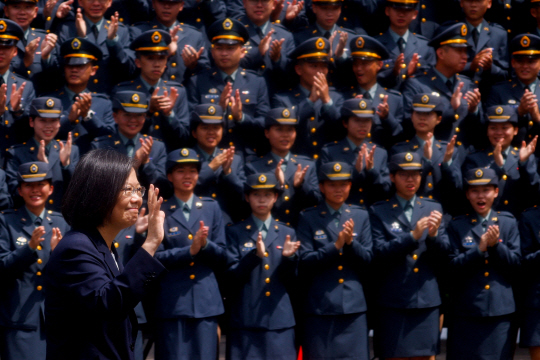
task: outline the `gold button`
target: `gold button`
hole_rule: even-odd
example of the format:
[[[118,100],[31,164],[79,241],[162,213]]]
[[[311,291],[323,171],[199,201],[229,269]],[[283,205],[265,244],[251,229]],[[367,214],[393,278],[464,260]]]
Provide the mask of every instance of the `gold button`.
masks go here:
[[[529,126],[533,126],[533,121],[530,121],[529,124]]]
[[[264,294],[268,297],[269,297],[271,293],[268,291]]]
[[[511,33],[511,29],[508,29],[507,32],[510,33]]]
[[[485,264],[488,264],[488,260],[485,260]]]
[[[175,80],[176,76],[175,75],[171,75],[171,79],[174,80]]]
[[[49,204],[53,204],[53,200],[51,198],[49,201]]]
[[[419,270],[418,268],[414,268],[413,270],[416,274],[417,272],[418,274]]]
[[[269,268],[270,268],[268,264],[267,264],[263,267],[267,270],[269,270]]]
[[[266,278],[265,281],[266,283],[270,283],[270,278]]]
[[[344,279],[339,279],[339,283],[342,284],[344,281]]]
[[[78,118],[76,121],[75,119],[75,123],[78,124],[79,122]]]
[[[42,250],[42,249],[41,245],[38,245],[37,248],[37,250]]]
[[[189,234],[188,237],[189,240],[192,240],[193,239],[193,235],[191,234]]]
[[[340,272],[343,268],[344,267],[340,265],[339,267],[338,265],[338,269]]]
[[[317,142],[315,141],[311,144],[313,144],[313,146],[317,146]]]
[[[422,22],[426,22],[426,19],[424,18],[422,18]]]
[[[120,23],[121,22],[124,22],[124,19],[123,18],[119,18]]]
[[[310,120],[310,121],[314,121],[315,119],[315,117],[311,117]]]
[[[430,183],[428,183],[428,187],[431,188],[434,186]]]
[[[289,208],[288,210],[287,208],[285,211],[286,214],[289,214],[290,212]]]
[[[37,259],[37,263],[40,264],[42,264],[43,260],[42,262],[42,259]]]
[[[159,116],[159,112],[155,112],[154,115],[155,116]]]
[[[316,132],[316,128],[312,128],[311,131],[311,133],[315,133]]]
[[[485,272],[484,276],[487,277],[489,276],[489,272]]]
[[[284,199],[285,201],[289,201],[289,197],[287,196],[285,196]]]
[[[420,7],[422,7],[422,9],[426,9],[426,5],[424,4]]]
[[[98,79],[94,79],[93,81],[94,83],[98,83]]]
[[[118,242],[114,242],[115,249],[116,248],[120,247],[119,246],[119,243]]]
[[[285,189],[289,189],[289,188],[288,184],[285,184],[284,188],[285,186]]]
[[[430,172],[429,171],[428,176],[432,176],[432,172]]]
[[[201,22],[201,20],[202,19],[198,18],[197,17],[196,22]]]
[[[173,66],[171,67],[175,67],[178,65],[175,63],[170,64]]]
[[[485,289],[488,290],[490,289],[490,285],[485,285]]]
[[[345,21],[347,21],[347,18],[345,17],[342,19]]]
[[[507,7],[505,8],[509,8],[507,9],[511,8],[511,5],[509,4],[504,5]]]
[[[210,100],[212,104],[213,103],[216,101],[213,99]]]
[[[313,157],[315,160],[318,159],[318,154],[314,154]]]
[[[249,103],[249,99],[246,99],[245,102],[248,103]]]
[[[37,276],[41,276],[42,274],[39,270],[36,274]]]
[[[511,20],[511,17],[509,16],[508,15],[507,20]]]
[[[194,262],[192,262],[191,261],[190,266],[194,266]]]
[[[39,287],[38,285],[36,289],[39,291],[43,290],[42,289],[42,287],[40,284]]]
[[[229,142],[229,146],[234,146],[234,143],[233,142]]]
[[[233,116],[232,115],[228,115],[228,120],[233,120]]]
[[[360,201],[360,204],[363,204],[364,202],[364,200],[362,198]]]
[[[504,205],[508,205],[508,200],[505,200],[504,203]]]
[[[363,188],[359,188],[359,192],[363,192]]]
[[[49,21],[51,20],[51,18],[49,15],[46,20]]]
[[[193,273],[191,276],[190,274],[190,278],[192,281],[195,277],[195,276]]]
[[[506,174],[502,176],[502,179],[506,181],[507,179],[507,175]]]
[[[160,125],[156,125],[154,126],[155,130],[159,130],[160,127],[158,126]]]
[[[459,114],[455,114],[455,116],[454,116],[457,121],[459,118]]]
[[[456,132],[460,132],[460,130],[457,126],[455,129]]]
[[[26,72],[29,74],[31,74],[31,71],[29,70]]]
[[[412,256],[413,260],[417,260],[418,259],[418,255],[416,254],[415,254]]]
[[[216,198],[217,195],[214,193],[212,194],[212,198]]]
[[[268,251],[267,253],[266,251],[264,254],[265,257],[268,257],[269,255]]]

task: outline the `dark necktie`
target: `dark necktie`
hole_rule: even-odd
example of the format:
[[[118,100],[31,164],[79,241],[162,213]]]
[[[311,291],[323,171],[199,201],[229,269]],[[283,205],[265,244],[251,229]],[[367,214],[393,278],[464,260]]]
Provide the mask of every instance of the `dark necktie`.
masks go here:
[[[264,241],[265,237],[266,238],[268,231],[267,226],[266,228],[266,224],[263,223],[263,225],[261,229],[261,235]]]
[[[183,209],[183,214],[187,222],[188,220],[189,222],[190,214],[190,209],[188,205],[186,204],[184,204]]]
[[[410,201],[408,201],[404,209],[404,213],[408,221],[410,222],[412,218],[413,208],[413,207]]]
[[[234,81],[232,77],[228,75],[227,77],[226,75],[225,81],[224,79],[225,83],[231,82],[229,83],[234,84]]]
[[[330,31],[326,31],[324,34],[324,36],[326,39],[330,39],[331,35]]]
[[[525,90],[529,90],[527,91],[532,92],[530,87],[531,86],[527,85],[525,86]]]
[[[487,226],[488,224],[487,220],[483,220],[481,226],[482,224],[482,226],[484,234],[487,230]]]
[[[257,33],[262,40],[265,36],[261,28],[259,27],[257,27],[256,30]]]
[[[475,45],[479,44],[478,43],[479,33],[477,29],[475,29],[477,28],[473,29],[472,33],[472,37]]]
[[[42,219],[39,217],[37,217],[34,221],[35,228],[36,227],[38,227],[42,225]]]
[[[453,83],[452,80],[448,79],[446,82],[446,85],[449,90],[453,93],[454,89]]]
[[[0,86],[4,84],[5,83],[4,78],[1,74],[0,76]]]
[[[155,89],[154,87],[150,87],[149,90],[149,94],[152,95]]]
[[[133,157],[134,149],[135,145],[133,140],[131,139],[129,139],[126,144],[127,155],[130,157]]]
[[[369,91],[367,91],[363,94],[363,98],[369,100],[371,100],[371,96]]]
[[[401,37],[400,37],[397,42],[400,53],[404,53],[405,47],[405,40]]]
[[[91,29],[96,40],[97,40],[99,33],[98,29],[96,25],[92,25]]]
[[[340,217],[341,213],[338,211],[336,211],[333,215],[333,219],[334,225],[337,229],[338,228],[340,223]]]

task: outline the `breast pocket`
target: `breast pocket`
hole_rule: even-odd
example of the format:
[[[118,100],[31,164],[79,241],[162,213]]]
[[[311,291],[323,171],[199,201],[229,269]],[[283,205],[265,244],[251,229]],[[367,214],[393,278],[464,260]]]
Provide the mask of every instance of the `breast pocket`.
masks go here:
[[[257,107],[257,97],[254,95],[249,93],[247,94],[244,93],[249,90],[244,90],[246,91],[241,91],[240,96],[242,103],[242,108],[249,110],[245,112],[247,112],[251,115],[255,114]]]
[[[202,95],[201,96],[201,104],[207,104],[212,103],[217,105],[218,103],[219,105],[220,94],[204,94]]]

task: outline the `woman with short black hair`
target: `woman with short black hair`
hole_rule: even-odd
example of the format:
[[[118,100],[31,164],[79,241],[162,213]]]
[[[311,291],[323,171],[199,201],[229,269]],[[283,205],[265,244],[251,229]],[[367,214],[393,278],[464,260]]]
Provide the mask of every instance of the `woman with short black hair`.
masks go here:
[[[163,232],[164,214],[160,209],[163,199],[158,197],[160,191],[151,184],[148,196],[148,227],[147,238],[142,246],[124,268],[112,243],[120,230],[135,224],[145,191],[138,182],[132,159],[113,150],[95,150],[86,154],[78,164],[64,197],[62,212],[72,231],[68,232],[53,253],[45,270],[47,354],[47,359],[132,359],[137,325],[134,308],[148,290],[148,286],[165,268],[153,257],[164,236]]]

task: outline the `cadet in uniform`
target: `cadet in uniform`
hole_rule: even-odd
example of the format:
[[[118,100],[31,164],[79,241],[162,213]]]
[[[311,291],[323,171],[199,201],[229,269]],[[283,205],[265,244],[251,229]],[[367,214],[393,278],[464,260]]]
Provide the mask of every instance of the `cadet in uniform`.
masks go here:
[[[372,258],[372,237],[368,213],[359,206],[345,204],[351,187],[352,167],[345,162],[330,162],[322,165],[319,170],[319,187],[325,198],[318,206],[309,208],[301,212],[297,232],[298,238],[301,242],[300,252],[299,275],[302,286],[302,307],[303,311],[301,343],[305,359],[338,359],[351,358],[365,360],[369,359],[368,332],[366,314],[367,309],[361,274],[365,271]]]
[[[35,134],[24,143],[12,146],[7,153],[6,164],[6,170],[9,191],[15,199],[15,206],[18,207],[20,203],[20,197],[15,197],[15,191],[18,185],[18,177],[17,173],[20,165],[27,162],[40,161],[48,163],[52,176],[51,180],[54,187],[54,191],[47,201],[47,208],[57,211],[60,211],[62,197],[79,159],[79,151],[77,146],[72,143],[70,134],[67,141],[54,140],[60,128],[60,117],[62,113],[62,105],[60,99],[45,97],[33,99],[30,109],[30,124]]]
[[[420,155],[414,151],[392,155],[389,162],[390,177],[395,186],[396,194],[388,200],[374,204],[369,211],[373,233],[374,270],[377,274],[375,288],[376,292],[375,301],[378,305],[375,320],[375,351],[383,359],[410,358],[426,360],[439,353],[439,318],[441,299],[437,277],[441,262],[446,262],[449,250],[449,242],[442,219],[443,211],[439,203],[416,195],[421,181],[422,165]]]
[[[171,152],[167,158],[167,175],[174,188],[174,197],[170,198],[163,206],[166,216],[165,225],[165,237],[155,256],[169,271],[161,280],[156,302],[156,335],[155,354],[156,360],[180,359],[184,360],[195,359],[215,359],[218,346],[218,330],[217,317],[225,312],[216,277],[226,269],[227,256],[225,234],[221,211],[217,202],[210,198],[197,197],[194,192],[201,164],[199,157],[193,149],[183,148]]]
[[[114,122],[111,102],[106,94],[91,93],[87,87],[91,76],[97,71],[97,65],[102,55],[101,50],[91,42],[82,38],[72,38],[63,43],[60,48],[60,55],[63,60],[63,67],[65,83],[61,88],[47,95],[60,99],[64,110],[60,118],[61,125],[58,136],[61,139],[67,139],[69,131],[72,135],[74,143],[78,146],[82,155],[90,149],[92,140],[97,137],[114,133]]]
[[[58,212],[46,211],[45,207],[48,197],[53,193],[52,174],[47,163],[36,161],[22,164],[18,168],[17,176],[18,182],[17,191],[24,200],[24,206],[17,210],[5,210],[0,217],[0,270],[2,274],[3,290],[0,296],[0,357],[7,360],[44,360],[46,352],[44,313],[44,294],[42,273],[51,253],[64,234],[68,231],[69,226]]]
[[[145,133],[164,142],[169,152],[180,147],[181,143],[189,139],[189,110],[185,88],[180,83],[162,79],[167,65],[168,49],[172,39],[168,32],[161,30],[150,30],[141,34],[131,43],[130,47],[136,54],[135,64],[140,70],[140,75],[133,80],[121,83],[116,86],[113,93],[120,91],[135,91],[145,93],[149,100],[148,116],[144,128]]]
[[[192,77],[187,87],[191,110],[198,104],[212,104],[219,105],[223,108],[225,116],[225,135],[222,141],[223,146],[235,146],[237,152],[242,153],[245,160],[255,158],[260,145],[263,140],[264,117],[269,109],[268,91],[265,80],[250,70],[240,68],[240,62],[245,53],[244,45],[249,39],[249,34],[245,26],[236,20],[226,19],[215,23],[208,30],[208,37],[212,44],[211,52],[215,65],[206,71]]]
[[[152,184],[159,188],[167,188],[166,172],[165,170],[167,153],[164,144],[160,141],[149,136],[140,133],[144,125],[149,100],[146,94],[142,92],[128,91],[122,91],[115,93],[113,99],[113,116],[117,126],[115,133],[112,135],[106,135],[96,138],[92,144],[92,149],[98,149],[111,148],[137,160],[135,167],[139,180],[143,186],[148,187]]]
[[[241,360],[250,358],[271,359],[296,359],[295,336],[295,321],[290,293],[294,289],[298,256],[296,254],[300,244],[296,239],[295,231],[274,219],[270,212],[279,195],[279,184],[274,174],[256,173],[248,176],[245,185],[245,197],[251,208],[252,213],[246,220],[227,228],[227,251],[230,263],[228,274],[230,295],[226,296],[230,303],[231,330],[227,335],[227,358]]]
[[[355,98],[344,101],[341,111],[341,117],[343,125],[347,130],[347,136],[342,141],[327,144],[323,147],[318,162],[319,167],[323,163],[340,161],[352,165],[352,186],[347,202],[366,207],[387,197],[391,186],[387,164],[387,154],[386,150],[372,143],[368,136],[371,130],[375,110],[370,100]]]
[[[474,210],[471,214],[458,217],[449,223],[448,233],[452,247],[449,269],[452,273],[451,315],[448,327],[447,360],[490,360],[495,359],[508,360],[513,358],[512,316],[516,309],[512,287],[514,283],[516,271],[520,264],[520,240],[516,219],[508,212],[497,212],[491,207],[498,194],[498,176],[492,168],[473,168],[466,172],[464,178],[467,198]]]
[[[279,107],[269,111],[265,120],[265,133],[271,148],[270,152],[261,158],[246,164],[246,174],[261,173],[274,173],[284,190],[279,197],[274,207],[274,214],[278,220],[288,225],[296,224],[299,212],[307,206],[316,205],[321,198],[317,184],[317,179],[315,162],[305,156],[293,154],[291,150],[294,144],[297,131],[298,119],[295,109]]]

